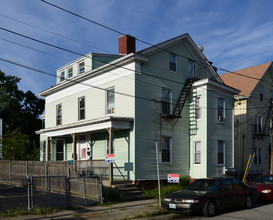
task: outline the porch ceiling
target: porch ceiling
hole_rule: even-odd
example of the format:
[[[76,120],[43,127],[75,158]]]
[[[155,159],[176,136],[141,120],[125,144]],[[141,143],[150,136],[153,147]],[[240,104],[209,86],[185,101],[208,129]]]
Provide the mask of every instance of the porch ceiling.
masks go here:
[[[49,137],[60,136],[67,135],[75,133],[82,133],[87,132],[104,130],[108,128],[112,128],[115,130],[125,129],[129,129],[131,128],[131,124],[134,120],[134,118],[128,117],[119,117],[109,116],[103,118],[92,120],[84,121],[72,124],[53,127],[39,130],[40,131],[36,131],[36,134],[41,134],[45,135]]]

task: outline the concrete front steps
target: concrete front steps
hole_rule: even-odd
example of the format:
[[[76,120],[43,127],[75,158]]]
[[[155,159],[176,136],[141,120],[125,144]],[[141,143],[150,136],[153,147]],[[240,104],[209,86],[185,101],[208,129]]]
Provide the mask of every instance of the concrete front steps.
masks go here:
[[[142,193],[140,189],[134,184],[130,181],[113,181],[112,183],[112,187],[116,189],[121,192],[122,196],[122,199],[123,197],[125,201],[135,201],[147,199]]]

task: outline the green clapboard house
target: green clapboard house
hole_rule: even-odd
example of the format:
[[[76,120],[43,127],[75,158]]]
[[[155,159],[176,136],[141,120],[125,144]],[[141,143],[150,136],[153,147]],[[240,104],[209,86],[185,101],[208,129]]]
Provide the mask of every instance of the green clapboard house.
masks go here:
[[[36,133],[40,135],[41,145],[41,160],[55,161],[60,160],[68,160],[80,173],[99,174],[108,175],[110,181],[124,178],[133,182],[153,181],[157,179],[157,154],[159,167],[160,179],[166,180],[168,174],[188,175],[194,178],[222,176],[227,168],[233,168],[234,164],[233,121],[233,98],[239,91],[224,84],[212,65],[206,58],[202,52],[203,48],[196,45],[188,33],[139,51],[135,52],[135,38],[126,34],[119,38],[119,55],[91,53],[57,69],[57,84],[39,94],[45,98],[45,127]],[[105,154],[114,154],[115,165],[105,163]]]

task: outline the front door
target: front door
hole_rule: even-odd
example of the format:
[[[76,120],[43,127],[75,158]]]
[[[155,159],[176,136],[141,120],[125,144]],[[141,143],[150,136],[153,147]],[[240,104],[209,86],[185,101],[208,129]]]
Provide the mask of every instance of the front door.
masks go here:
[[[86,135],[81,135],[83,136],[79,136],[78,145],[78,150],[79,160],[86,160],[88,159],[87,150],[87,144]]]
[[[64,140],[57,140],[56,143],[56,160],[64,160]]]

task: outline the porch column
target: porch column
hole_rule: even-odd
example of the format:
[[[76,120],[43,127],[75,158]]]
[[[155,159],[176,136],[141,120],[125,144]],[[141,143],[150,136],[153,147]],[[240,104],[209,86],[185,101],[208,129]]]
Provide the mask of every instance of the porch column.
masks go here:
[[[73,140],[73,165],[76,172],[77,168],[77,162],[76,164],[77,158],[77,148],[76,150],[77,142],[76,140],[77,134],[75,133],[72,134]]]
[[[50,161],[51,159],[51,155],[50,154],[51,150],[51,146],[50,137],[47,137],[47,161]]]
[[[108,127],[109,139],[109,154],[112,154],[113,152],[113,129],[111,126],[109,129]],[[110,185],[113,181],[113,163],[109,163],[109,177]]]

